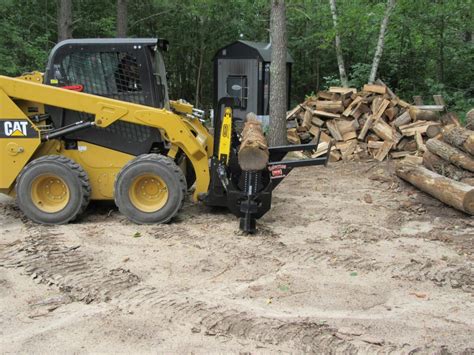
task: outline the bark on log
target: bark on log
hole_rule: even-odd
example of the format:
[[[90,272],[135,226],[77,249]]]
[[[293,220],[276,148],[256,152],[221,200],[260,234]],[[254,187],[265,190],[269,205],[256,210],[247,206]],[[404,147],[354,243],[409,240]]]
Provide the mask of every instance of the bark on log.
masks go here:
[[[465,128],[469,129],[474,130],[474,109],[471,109],[466,115],[466,123]]]
[[[448,178],[431,171],[420,165],[416,165],[401,161],[396,165],[396,173],[399,177],[415,186],[419,189],[438,199],[446,204],[471,215],[474,215],[474,188],[471,186]]]
[[[442,131],[442,130],[441,126],[437,125],[429,125],[426,130],[426,134],[429,138],[433,138],[439,135]]]
[[[409,113],[409,111],[405,111],[404,113],[399,116],[392,122],[393,126],[398,127],[404,125],[405,125],[411,122],[411,117]]]
[[[443,131],[443,139],[448,143],[474,156],[474,131],[469,130],[461,127],[453,127],[453,128]]]
[[[411,108],[409,111],[411,117],[413,121],[423,120],[428,121],[437,121],[441,118],[437,112],[425,110],[420,110],[415,108]]]
[[[263,132],[261,124],[253,113],[248,113],[246,121],[242,133],[242,140],[238,154],[238,162],[243,171],[252,171],[265,169],[269,159],[269,154],[268,145]]]
[[[473,178],[474,174],[467,171],[459,168],[436,155],[429,151],[426,151],[423,155],[423,165],[430,170],[435,172],[446,177],[459,181],[466,178]]]
[[[461,168],[465,169],[469,171],[474,172],[474,160],[472,157],[456,148],[451,146],[445,142],[435,139],[430,139],[425,143],[428,150],[442,158],[447,161]]]

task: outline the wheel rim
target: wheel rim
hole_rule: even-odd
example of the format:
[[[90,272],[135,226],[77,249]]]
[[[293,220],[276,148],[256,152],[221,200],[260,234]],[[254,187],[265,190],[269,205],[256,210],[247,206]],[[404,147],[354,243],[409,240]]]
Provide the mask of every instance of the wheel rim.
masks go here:
[[[70,193],[69,188],[62,178],[51,174],[45,174],[37,177],[33,180],[31,188],[31,198],[34,205],[43,212],[52,213],[57,213],[66,207],[70,199]]]
[[[167,186],[163,179],[157,175],[153,174],[145,174],[135,178],[130,186],[129,193],[130,200],[135,207],[143,212],[155,212],[161,209],[165,205],[168,200],[169,195]]]

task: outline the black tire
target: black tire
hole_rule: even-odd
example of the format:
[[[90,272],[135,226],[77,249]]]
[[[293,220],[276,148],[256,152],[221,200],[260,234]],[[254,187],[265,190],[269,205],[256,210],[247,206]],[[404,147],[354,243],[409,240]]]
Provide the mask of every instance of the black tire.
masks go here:
[[[21,172],[17,179],[16,184],[17,203],[20,208],[28,218],[37,223],[50,225],[65,224],[74,220],[84,212],[89,203],[91,190],[87,173],[74,161],[66,157],[58,155],[50,155],[38,158],[29,163]],[[45,175],[56,176],[67,186],[69,194],[69,198],[63,208],[56,212],[48,212],[38,207],[38,201],[34,201],[32,189],[35,181]]]
[[[134,222],[140,224],[165,223],[175,216],[181,208],[183,204],[187,188],[185,176],[180,168],[175,163],[172,159],[158,154],[145,154],[137,157],[125,165],[116,177],[114,197],[115,202],[121,213]],[[132,201],[133,197],[130,196],[132,190],[136,188],[135,181],[144,175],[151,175],[159,177],[166,186],[167,196],[164,205],[155,210],[149,211],[145,211],[141,209]]]

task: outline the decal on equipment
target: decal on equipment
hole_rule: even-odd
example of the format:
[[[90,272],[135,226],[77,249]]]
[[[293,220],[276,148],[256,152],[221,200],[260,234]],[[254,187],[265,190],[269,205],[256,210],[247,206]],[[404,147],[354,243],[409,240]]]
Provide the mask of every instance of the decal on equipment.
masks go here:
[[[0,120],[0,138],[33,138],[38,137],[38,132],[34,129],[29,121],[24,119],[13,119],[11,120]]]

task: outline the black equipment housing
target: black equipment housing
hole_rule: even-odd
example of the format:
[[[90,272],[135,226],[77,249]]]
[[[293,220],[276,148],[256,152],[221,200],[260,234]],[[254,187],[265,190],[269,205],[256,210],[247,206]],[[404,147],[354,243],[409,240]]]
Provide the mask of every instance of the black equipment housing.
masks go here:
[[[234,117],[237,124],[245,119],[247,113],[252,112],[259,116],[266,116],[268,119],[269,111],[269,96],[271,81],[270,74],[271,54],[272,48],[270,43],[239,40],[219,49],[216,53],[213,60],[214,72],[214,107],[216,107],[222,98],[231,97],[239,100],[239,105],[234,107]],[[293,60],[290,54],[287,52],[287,84],[288,110],[289,108],[289,99],[291,91],[291,73]]]

